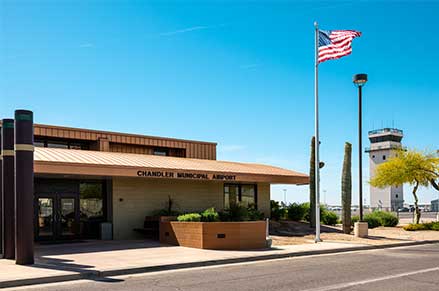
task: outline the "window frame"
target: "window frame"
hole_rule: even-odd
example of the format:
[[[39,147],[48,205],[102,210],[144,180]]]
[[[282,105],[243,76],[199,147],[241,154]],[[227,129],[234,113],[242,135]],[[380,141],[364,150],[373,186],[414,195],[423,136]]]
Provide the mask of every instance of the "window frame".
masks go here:
[[[167,148],[154,148],[153,151],[153,155],[160,156],[170,156],[169,153],[169,149]]]
[[[254,203],[255,209],[258,209],[258,184],[256,183],[224,183],[223,186],[223,207],[225,208],[226,203],[225,192],[225,188],[228,187],[236,187],[238,188],[237,199],[238,197],[238,202],[241,203],[242,201],[242,187],[245,186],[252,186],[254,190]],[[229,204],[230,206],[230,202],[229,200]],[[229,198],[230,200],[230,195]]]

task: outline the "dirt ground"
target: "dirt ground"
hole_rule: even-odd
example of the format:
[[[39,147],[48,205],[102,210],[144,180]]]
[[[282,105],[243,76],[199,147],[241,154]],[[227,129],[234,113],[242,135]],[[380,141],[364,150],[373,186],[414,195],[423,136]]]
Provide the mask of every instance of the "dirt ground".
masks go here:
[[[368,238],[357,238],[353,236],[353,233],[349,234],[344,234],[341,229],[341,227],[323,226],[321,228],[321,238],[323,241],[344,242],[363,244],[377,245],[398,243],[402,243],[412,241],[439,240],[439,231],[416,231],[414,232],[406,231],[400,227],[381,227],[373,229],[369,229],[369,234]],[[315,238],[314,231],[307,223],[283,221],[284,222],[270,222],[270,235],[273,241],[273,245],[291,245],[313,243]]]

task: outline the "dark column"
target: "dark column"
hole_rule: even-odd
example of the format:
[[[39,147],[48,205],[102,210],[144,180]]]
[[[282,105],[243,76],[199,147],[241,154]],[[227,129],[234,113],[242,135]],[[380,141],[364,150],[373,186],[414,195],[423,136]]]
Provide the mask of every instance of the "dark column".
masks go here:
[[[14,119],[2,119],[2,129],[1,136],[2,140],[3,174],[3,223],[4,245],[3,243],[4,258],[9,259],[15,259],[15,213],[14,168]]]
[[[16,218],[16,263],[22,265],[34,264],[34,225],[33,221],[34,217],[34,172],[33,163],[34,159],[33,146],[33,112],[25,110],[15,110],[15,184]]]
[[[3,198],[3,182],[2,184],[3,177],[2,166],[3,168],[2,156],[1,152],[2,146],[1,147],[2,142],[1,133],[1,126],[0,128],[0,252],[3,254],[3,209],[2,205],[3,201],[2,196]]]

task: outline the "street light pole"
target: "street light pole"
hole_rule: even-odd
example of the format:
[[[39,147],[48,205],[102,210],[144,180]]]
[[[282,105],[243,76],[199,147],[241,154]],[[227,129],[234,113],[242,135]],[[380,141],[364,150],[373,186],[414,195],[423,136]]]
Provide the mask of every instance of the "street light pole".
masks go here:
[[[358,150],[359,166],[359,203],[360,221],[363,221],[363,196],[362,161],[362,148],[363,150],[362,141],[362,87],[366,84],[367,80],[367,74],[356,74],[353,78],[353,82],[358,88],[358,99],[359,103],[358,112],[358,121],[359,127],[358,138],[359,146]]]
[[[284,193],[284,204],[287,205],[286,195],[287,189],[283,189]]]
[[[359,122],[359,153],[358,151],[359,157],[359,199],[360,221],[363,221],[363,198],[362,200],[363,194],[362,171],[362,119],[362,86],[358,86],[359,92]]]

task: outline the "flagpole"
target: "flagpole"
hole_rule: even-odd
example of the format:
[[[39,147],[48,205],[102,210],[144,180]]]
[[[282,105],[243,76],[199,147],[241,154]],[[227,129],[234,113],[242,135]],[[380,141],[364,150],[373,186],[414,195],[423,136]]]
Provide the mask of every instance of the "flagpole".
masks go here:
[[[320,235],[320,172],[319,149],[320,140],[319,137],[319,111],[318,88],[318,50],[319,34],[318,23],[314,21],[315,31],[315,142],[315,189],[316,193],[315,198],[315,243],[321,242]]]

